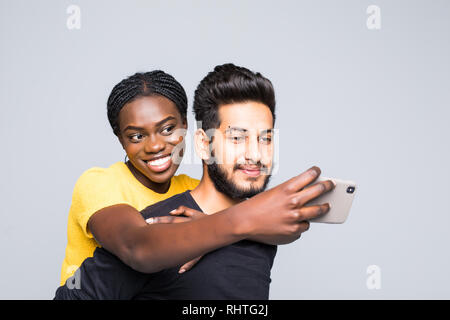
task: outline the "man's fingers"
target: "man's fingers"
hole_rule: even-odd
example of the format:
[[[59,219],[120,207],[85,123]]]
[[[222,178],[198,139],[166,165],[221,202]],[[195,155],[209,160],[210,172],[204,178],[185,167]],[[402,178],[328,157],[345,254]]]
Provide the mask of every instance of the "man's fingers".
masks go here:
[[[184,273],[184,272],[189,270],[203,257],[201,256],[199,257],[194,259],[185,264],[179,269],[179,273]]]
[[[309,169],[301,174],[289,180],[285,183],[287,191],[291,193],[294,193],[300,190],[317,179],[317,178],[321,173],[321,169],[316,166],[314,166]]]
[[[298,213],[297,222],[299,222],[312,219],[322,215],[328,212],[330,208],[329,204],[327,203],[322,205],[309,206],[309,207],[305,206],[298,210]]]

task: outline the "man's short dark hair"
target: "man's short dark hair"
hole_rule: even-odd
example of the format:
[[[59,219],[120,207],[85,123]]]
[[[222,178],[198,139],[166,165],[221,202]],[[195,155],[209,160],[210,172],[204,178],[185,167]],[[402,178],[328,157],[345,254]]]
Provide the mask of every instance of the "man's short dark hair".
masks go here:
[[[203,130],[207,130],[213,128],[218,128],[220,125],[220,120],[218,114],[218,110],[221,105],[251,101],[259,102],[266,105],[270,109],[275,123],[275,95],[272,83],[266,78],[259,73],[253,72],[243,67],[229,63],[217,66],[202,80],[195,91],[193,107],[196,121],[201,121]]]

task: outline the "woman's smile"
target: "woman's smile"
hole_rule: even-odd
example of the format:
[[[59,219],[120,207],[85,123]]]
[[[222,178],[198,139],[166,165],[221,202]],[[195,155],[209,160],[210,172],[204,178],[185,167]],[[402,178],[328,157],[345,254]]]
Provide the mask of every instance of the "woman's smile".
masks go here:
[[[179,166],[179,163],[173,160],[173,154],[179,144],[183,142],[183,137],[180,137],[180,129],[186,129],[186,122],[179,112],[175,104],[170,100],[164,97],[158,96],[141,97],[127,104],[119,113],[119,122],[121,130],[121,143],[127,154],[130,164],[137,170],[132,170],[138,180],[146,186],[158,192],[163,191],[167,191],[171,180]]]
[[[143,160],[147,167],[154,172],[158,173],[166,171],[172,164],[171,155],[167,155],[159,157],[155,157],[149,160]]]

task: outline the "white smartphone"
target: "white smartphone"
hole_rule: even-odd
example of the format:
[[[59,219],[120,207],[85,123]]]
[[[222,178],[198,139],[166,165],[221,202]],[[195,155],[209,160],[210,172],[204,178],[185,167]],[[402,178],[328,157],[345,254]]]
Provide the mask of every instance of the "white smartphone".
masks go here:
[[[311,222],[321,223],[340,224],[345,222],[350,212],[356,189],[356,183],[352,181],[348,181],[334,178],[318,177],[311,185],[320,181],[333,180],[336,184],[334,189],[314,199],[306,204],[305,206],[319,205],[327,203],[330,205],[330,210],[325,214],[319,217],[309,220]]]

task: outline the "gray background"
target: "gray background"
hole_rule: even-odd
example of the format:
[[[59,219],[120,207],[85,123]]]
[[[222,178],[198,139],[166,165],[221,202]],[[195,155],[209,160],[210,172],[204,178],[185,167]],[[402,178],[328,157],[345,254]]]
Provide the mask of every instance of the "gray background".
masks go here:
[[[272,272],[271,299],[450,299],[450,276],[449,241],[450,212],[447,202],[450,189],[449,113],[450,99],[450,1],[223,1],[1,1],[0,32],[0,132],[2,147],[0,162],[1,221],[0,226],[0,299],[51,299],[58,285],[66,241],[67,217],[74,183],[83,171],[94,166],[107,167],[125,156],[110,128],[106,116],[106,100],[114,84],[137,71],[161,69],[174,75],[185,87],[191,104],[196,85],[215,65],[230,62],[261,72],[273,81],[276,90],[278,106],[276,127],[280,129],[279,171],[272,179],[272,186],[315,165],[321,167],[324,176],[355,180],[359,185],[349,220],[343,225],[313,224],[298,242],[280,247]],[[67,8],[72,3],[81,8],[81,30],[69,30],[66,26]],[[373,4],[381,8],[381,30],[368,30],[366,8]],[[381,271],[381,290],[369,290],[366,284],[368,265],[378,265]],[[178,172],[200,178],[200,165],[185,163]],[[190,115],[191,129],[195,123]]]

